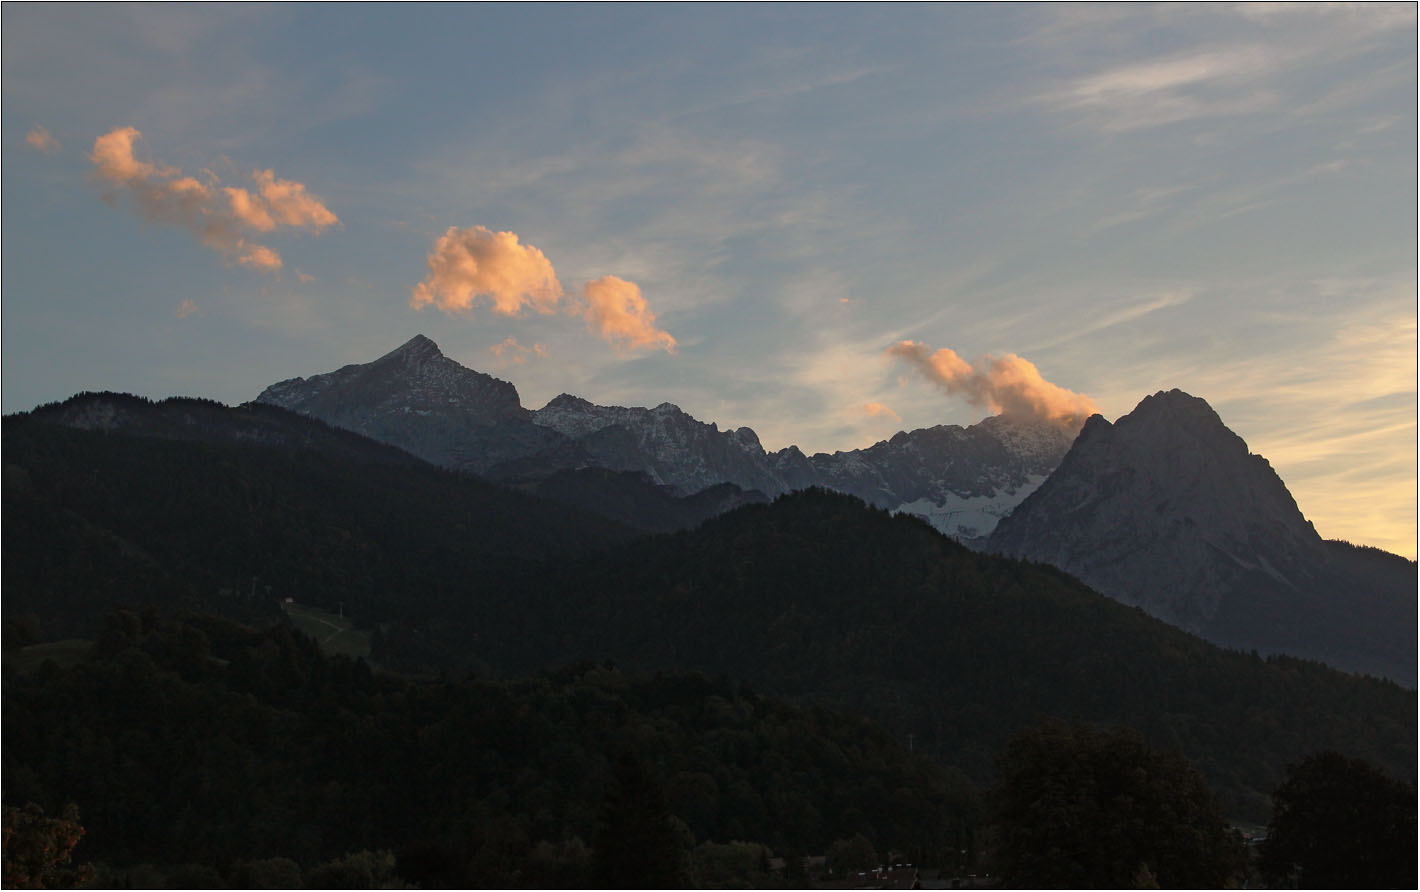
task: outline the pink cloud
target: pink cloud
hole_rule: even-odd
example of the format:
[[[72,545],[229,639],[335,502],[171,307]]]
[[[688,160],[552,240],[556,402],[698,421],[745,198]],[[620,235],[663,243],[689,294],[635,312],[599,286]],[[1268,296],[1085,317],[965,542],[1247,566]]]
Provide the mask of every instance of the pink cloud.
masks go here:
[[[275,274],[283,266],[281,256],[274,249],[248,240],[248,232],[270,232],[282,226],[307,229],[318,235],[326,228],[339,224],[339,219],[300,183],[277,179],[271,170],[254,172],[255,193],[243,187],[221,186],[218,176],[204,167],[201,178],[186,176],[177,168],[137,157],[135,147],[143,135],[134,127],[122,127],[96,138],[91,157],[97,177],[130,194],[144,218],[185,228],[232,263]],[[105,195],[110,202],[117,196]]]
[[[667,332],[655,326],[656,318],[636,284],[612,275],[606,275],[587,283],[583,289],[585,304],[582,312],[587,320],[589,328],[619,349],[663,349],[669,353],[675,353],[676,339]]]
[[[1034,364],[1015,354],[984,357],[973,366],[947,347],[932,352],[924,343],[904,340],[887,348],[886,354],[907,362],[950,395],[961,397],[969,403],[1006,416],[1045,421],[1076,430],[1098,409],[1089,397],[1058,386],[1044,379]]]
[[[901,416],[883,403],[872,401],[865,404],[861,409],[870,417],[884,417],[889,418],[897,422],[901,422]]]
[[[486,300],[495,314],[516,317],[528,306],[543,314],[553,313],[564,293],[551,263],[535,246],[522,244],[514,232],[493,232],[482,225],[464,229],[451,227],[437,241],[427,259],[429,274],[413,290],[410,305],[417,309],[432,303],[449,315],[470,313],[476,301]]]
[[[61,148],[60,142],[54,137],[49,132],[44,126],[35,124],[26,135],[26,143],[46,155],[53,155],[58,153]]]

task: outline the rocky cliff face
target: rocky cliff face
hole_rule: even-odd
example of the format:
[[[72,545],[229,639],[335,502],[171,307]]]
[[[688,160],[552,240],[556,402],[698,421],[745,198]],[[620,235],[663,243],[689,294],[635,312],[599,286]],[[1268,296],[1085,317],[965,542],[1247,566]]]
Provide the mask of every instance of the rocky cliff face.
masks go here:
[[[530,423],[530,413],[522,407],[514,385],[467,368],[443,355],[434,342],[420,334],[402,346],[369,364],[352,364],[330,373],[291,379],[271,385],[258,396],[256,401],[281,406],[400,447],[436,465],[482,472],[499,463],[555,446],[555,438]]]
[[[1358,578],[1346,557],[1319,537],[1271,466],[1226,426],[1206,402],[1176,390],[1154,394],[1112,426],[1098,415],[1090,419],[1056,471],[995,529],[986,546],[989,551],[1054,564],[1103,593],[1222,645],[1317,658],[1341,667],[1415,680],[1415,567],[1390,577],[1388,592],[1354,593]]]
[[[772,469],[755,432],[748,428],[720,432],[716,424],[700,422],[668,402],[651,409],[600,406],[564,393],[533,414],[533,424],[556,431],[576,443],[584,453],[588,464],[620,471],[641,471],[658,483],[673,486],[687,495],[727,481],[743,489],[776,495],[788,489]]]

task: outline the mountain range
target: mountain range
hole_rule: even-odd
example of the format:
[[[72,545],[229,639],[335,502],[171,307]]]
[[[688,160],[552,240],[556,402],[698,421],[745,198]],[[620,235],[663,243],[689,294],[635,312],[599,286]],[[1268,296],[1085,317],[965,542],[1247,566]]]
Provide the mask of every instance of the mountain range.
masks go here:
[[[918,514],[940,530],[961,540],[983,537],[1056,466],[1070,445],[1071,435],[1058,427],[991,418],[967,428],[947,425],[903,433],[864,450],[806,455],[794,445],[768,453],[750,427],[725,430],[695,419],[670,402],[649,409],[600,406],[564,393],[536,411],[523,408],[513,385],[462,366],[442,354],[432,341],[421,335],[373,362],[347,366],[334,372],[278,382],[265,389],[255,401],[281,406],[395,445],[433,463],[506,482],[536,481],[561,471],[591,467],[645,474],[652,481],[687,496],[723,482],[769,497],[816,485],[856,495],[875,506]]]
[[[611,520],[418,461],[385,462],[389,449],[322,451],[324,424],[271,406],[255,409],[270,434],[262,443],[229,435],[247,429],[249,408],[127,398],[121,411],[109,412],[112,396],[92,395],[4,421],[4,630],[7,655],[40,644],[37,666],[55,639],[87,638],[98,655],[119,653],[118,630],[171,616],[218,615],[260,628],[289,626],[285,598],[356,621],[374,665],[412,679],[472,671],[482,678],[511,678],[596,660],[640,672],[699,672],[768,693],[870,717],[915,751],[989,784],[995,755],[1013,732],[1045,716],[1134,727],[1153,742],[1183,751],[1205,772],[1235,817],[1263,821],[1283,765],[1327,747],[1373,759],[1404,778],[1414,778],[1415,694],[1391,682],[1346,675],[1317,663],[1224,650],[1099,594],[1057,569],[966,549],[915,518],[869,507],[857,498],[815,488],[736,508],[676,534],[645,536]],[[187,633],[165,651],[202,678],[222,669],[204,657],[203,636]],[[70,428],[60,418],[119,418],[145,431]],[[273,656],[262,651],[232,665],[243,673]],[[200,437],[207,414],[231,416]]]
[[[943,425],[899,433],[866,449],[806,455],[794,445],[769,453],[747,426],[723,431],[667,402],[650,409],[600,406],[564,393],[536,411],[523,408],[513,385],[459,365],[422,334],[374,362],[272,384],[256,402],[278,405],[381,440],[441,466],[473,472],[596,511],[599,504],[624,504],[616,519],[638,525],[627,498],[608,497],[611,489],[662,487],[663,499],[686,499],[716,486],[725,488],[655,529],[678,529],[725,508],[815,486],[855,495],[871,505],[920,517],[940,531],[973,547],[1054,565],[1077,576],[1104,594],[1226,647],[1300,656],[1416,684],[1416,564],[1389,554],[1320,538],[1265,459],[1252,453],[1203,400],[1178,391],[1155,393],[1113,425],[1100,416],[1091,417],[1077,438],[1060,426],[994,416],[968,427]]]

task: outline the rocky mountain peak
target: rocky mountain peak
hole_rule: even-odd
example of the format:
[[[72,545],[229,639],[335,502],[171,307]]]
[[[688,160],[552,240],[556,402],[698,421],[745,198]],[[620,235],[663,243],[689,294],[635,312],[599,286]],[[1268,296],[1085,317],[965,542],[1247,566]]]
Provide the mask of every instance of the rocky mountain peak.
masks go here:
[[[412,339],[374,362],[377,363],[398,362],[411,366],[420,366],[432,360],[445,358],[435,342],[422,334],[416,334]]]
[[[1058,566],[1105,594],[1223,645],[1356,661],[1325,642],[1328,636],[1303,619],[1313,610],[1333,610],[1338,590],[1331,556],[1273,468],[1225,424],[1206,401],[1177,390],[1153,394],[1112,425],[1099,416],[1091,417],[1056,471],[992,533],[987,550]]]

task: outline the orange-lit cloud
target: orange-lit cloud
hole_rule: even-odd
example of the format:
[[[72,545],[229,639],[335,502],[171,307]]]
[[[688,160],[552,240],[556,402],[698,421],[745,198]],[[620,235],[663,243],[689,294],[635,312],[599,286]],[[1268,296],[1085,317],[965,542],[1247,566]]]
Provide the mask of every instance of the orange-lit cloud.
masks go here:
[[[862,406],[862,411],[866,413],[869,417],[886,417],[898,422],[902,420],[900,415],[889,407],[879,402],[871,401]]]
[[[676,339],[667,332],[656,327],[654,315],[636,284],[612,275],[606,275],[587,283],[582,290],[586,305],[582,311],[587,320],[589,328],[620,349],[663,349],[669,353],[675,353]]]
[[[315,281],[316,277],[297,270],[296,275],[298,279],[301,283],[306,284]]]
[[[46,155],[53,155],[58,153],[61,148],[59,141],[49,133],[46,127],[37,124],[26,134],[26,143]]]
[[[464,229],[451,227],[437,241],[427,260],[429,275],[412,291],[411,306],[417,309],[432,303],[447,314],[470,313],[476,300],[486,299],[495,313],[508,316],[518,315],[528,306],[543,314],[554,312],[563,292],[552,265],[543,253],[534,246],[521,244],[514,232],[493,232],[481,225]]]
[[[544,345],[535,343],[531,348],[520,344],[515,337],[510,336],[502,342],[489,348],[490,352],[505,364],[521,365],[527,362],[530,354],[542,358],[548,356]]]
[[[175,312],[179,319],[184,319],[197,312],[199,308],[193,300],[189,299],[184,299]]]
[[[263,271],[274,272],[280,269],[283,265],[283,261],[278,253],[264,246],[258,245],[252,245],[243,249],[237,258],[237,264],[252,267]]]
[[[338,218],[318,199],[307,192],[305,185],[297,182],[277,178],[271,169],[253,172],[253,178],[258,186],[261,196],[266,202],[271,214],[279,224],[295,227],[305,227],[318,234],[328,227],[340,224]]]
[[[224,255],[229,263],[274,273],[282,268],[282,259],[274,249],[248,240],[246,231],[269,232],[280,226],[303,228],[318,234],[340,220],[300,183],[277,179],[271,170],[253,172],[256,192],[241,187],[221,186],[217,175],[204,168],[200,178],[183,175],[178,168],[138,158],[134,147],[143,137],[135,127],[121,127],[97,138],[90,156],[99,178],[130,193],[145,218],[186,228],[208,246]]]
[[[923,343],[905,340],[886,348],[887,355],[906,361],[949,394],[963,398],[969,403],[1009,417],[1047,421],[1068,428],[1079,428],[1090,415],[1099,411],[1090,397],[1060,387],[1044,379],[1034,364],[1015,354],[983,357],[974,367],[947,347],[933,352]]]

